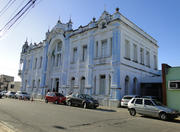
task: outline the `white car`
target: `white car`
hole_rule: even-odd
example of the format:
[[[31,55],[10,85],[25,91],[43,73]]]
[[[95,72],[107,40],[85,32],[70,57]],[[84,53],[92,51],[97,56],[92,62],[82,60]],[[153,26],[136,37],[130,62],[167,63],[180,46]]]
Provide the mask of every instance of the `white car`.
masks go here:
[[[19,99],[26,99],[30,100],[30,95],[26,92],[21,91],[17,91],[17,93],[15,95],[16,98]]]
[[[11,98],[15,98],[15,96],[16,92],[8,91],[5,95],[5,97]]]
[[[121,107],[127,107],[128,106],[128,102],[133,98],[139,98],[141,96],[137,95],[127,95],[123,96],[123,98],[121,100],[121,105],[120,103]]]

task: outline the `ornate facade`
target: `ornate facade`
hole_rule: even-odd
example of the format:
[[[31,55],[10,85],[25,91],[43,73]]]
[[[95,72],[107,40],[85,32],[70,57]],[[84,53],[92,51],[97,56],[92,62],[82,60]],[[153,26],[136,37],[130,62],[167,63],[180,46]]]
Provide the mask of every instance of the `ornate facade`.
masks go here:
[[[156,40],[149,35],[121,14],[120,15],[118,7],[113,15],[108,13],[105,10],[97,21],[94,17],[90,23],[85,26],[81,26],[75,30],[72,29],[72,24],[71,20],[65,24],[58,20],[58,21],[54,28],[46,33],[46,39],[38,44],[30,44],[26,41],[22,48],[20,63],[21,67],[19,73],[22,79],[22,86],[21,90],[24,90],[36,96],[44,96],[48,89],[60,92],[66,95],[71,92],[78,92],[90,94],[99,100],[101,104],[106,105],[117,106],[119,101],[124,94],[136,94],[140,93],[140,83],[144,77],[151,76],[158,76],[157,64],[158,48]]]

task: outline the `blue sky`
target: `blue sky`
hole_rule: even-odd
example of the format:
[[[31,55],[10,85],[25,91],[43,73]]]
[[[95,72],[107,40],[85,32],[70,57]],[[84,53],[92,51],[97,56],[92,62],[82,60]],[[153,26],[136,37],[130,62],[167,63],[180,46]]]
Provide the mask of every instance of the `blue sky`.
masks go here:
[[[180,7],[179,9],[180,1],[178,0],[118,0],[43,0],[36,6],[18,23],[2,38],[0,38],[0,74],[5,74],[15,76],[15,80],[19,80],[19,77],[17,75],[18,71],[21,48],[27,37],[29,42],[39,42],[45,39],[45,32],[47,32],[48,28],[53,28],[59,18],[60,18],[62,22],[66,23],[69,19],[71,17],[73,24],[74,29],[81,25],[85,25],[89,23],[94,16],[98,19],[104,10],[105,9],[111,14],[115,12],[115,8],[119,7],[121,15],[122,14],[137,25],[154,38],[158,41],[159,48],[158,61],[159,69],[161,69],[161,63],[167,63],[172,66],[180,66]],[[12,6],[8,12],[4,15],[0,17],[0,29],[8,19],[13,12],[17,8],[18,2],[16,5]],[[1,10],[8,0],[0,0],[0,8]],[[19,3],[24,0],[18,0]]]

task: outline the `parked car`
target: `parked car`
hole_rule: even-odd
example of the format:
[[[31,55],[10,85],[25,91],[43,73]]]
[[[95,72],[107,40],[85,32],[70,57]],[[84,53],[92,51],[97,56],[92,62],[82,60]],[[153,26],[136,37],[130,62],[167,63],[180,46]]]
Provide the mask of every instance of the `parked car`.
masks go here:
[[[8,92],[6,91],[1,91],[2,96],[6,96],[4,95]]]
[[[2,96],[3,96],[1,92],[0,93],[0,98],[2,98]]]
[[[123,96],[123,98],[121,99],[121,103],[120,106],[123,107],[127,107],[128,106],[128,102],[133,98],[139,98],[141,96],[137,95],[127,95]]]
[[[20,99],[25,99],[30,100],[30,95],[26,92],[21,91],[17,91],[15,95],[15,98]]]
[[[11,98],[15,98],[15,96],[16,92],[8,91],[5,95],[5,97]]]
[[[143,115],[154,117],[157,117],[163,120],[172,119],[177,118],[179,113],[178,112],[178,111],[172,109],[162,105],[159,101],[153,99],[143,98],[133,98],[129,101],[128,106],[128,108],[130,115],[135,116],[136,114],[137,113]]]
[[[55,103],[56,104],[66,104],[66,98],[63,94],[55,92],[48,92],[45,97],[45,101],[46,103],[51,102]]]
[[[73,106],[80,106],[84,108],[94,108],[96,109],[99,105],[98,101],[94,99],[94,98],[87,94],[84,94],[74,93],[70,95],[69,95],[66,100],[67,105],[71,106],[75,105]]]
[[[159,98],[155,96],[142,96],[142,98],[146,98],[151,99],[159,100]]]

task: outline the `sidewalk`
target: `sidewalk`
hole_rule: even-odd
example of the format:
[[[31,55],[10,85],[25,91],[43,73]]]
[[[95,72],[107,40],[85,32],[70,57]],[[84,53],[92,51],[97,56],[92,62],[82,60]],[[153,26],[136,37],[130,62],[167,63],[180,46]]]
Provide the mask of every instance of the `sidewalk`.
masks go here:
[[[4,123],[0,122],[0,132],[16,132],[14,131],[5,125]]]

